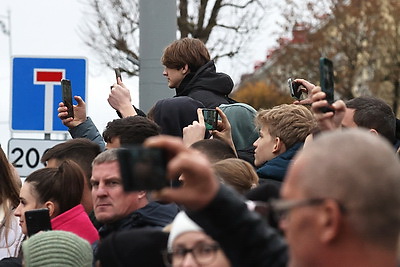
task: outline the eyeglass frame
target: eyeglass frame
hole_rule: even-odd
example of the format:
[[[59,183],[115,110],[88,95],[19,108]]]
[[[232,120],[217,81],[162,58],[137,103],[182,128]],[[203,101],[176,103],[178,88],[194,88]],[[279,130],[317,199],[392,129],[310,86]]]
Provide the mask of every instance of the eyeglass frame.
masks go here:
[[[338,205],[341,212],[343,213],[347,212],[345,206],[338,201],[334,199],[328,198],[310,198],[306,199],[296,200],[276,199],[270,200],[267,202],[257,201],[253,201],[255,205],[254,210],[258,212],[267,217],[271,216],[278,224],[282,220],[286,218],[288,214],[291,210],[299,207],[320,205],[329,199],[335,201]]]
[[[211,263],[216,258],[217,252],[217,251],[221,249],[221,247],[218,243],[210,244],[198,243],[200,244],[197,244],[191,248],[179,248],[184,251],[181,263],[183,262],[189,252],[192,256],[195,261],[198,265],[203,265]],[[198,260],[198,256],[196,256],[195,249],[196,249],[202,246],[200,245],[206,245],[212,248],[212,252],[213,254],[211,258],[206,262],[202,262]],[[173,266],[173,250],[167,250],[169,249],[162,251],[164,262],[167,266]]]

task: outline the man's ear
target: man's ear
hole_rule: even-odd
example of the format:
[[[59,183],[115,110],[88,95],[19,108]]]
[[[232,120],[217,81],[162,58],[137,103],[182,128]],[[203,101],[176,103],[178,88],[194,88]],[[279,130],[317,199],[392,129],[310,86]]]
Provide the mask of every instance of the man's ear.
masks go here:
[[[273,151],[272,149],[272,153],[277,154],[281,154],[285,152],[286,151],[286,147],[282,140],[278,137],[275,137]]]
[[[54,216],[56,213],[56,207],[55,203],[51,201],[46,201],[44,205],[49,211],[50,218],[56,217]]]
[[[342,227],[343,221],[342,223],[343,217],[342,212],[340,209],[339,204],[332,200],[326,200],[318,214],[318,223],[319,223],[318,227],[320,235],[319,238],[322,243],[329,243],[336,239],[340,232]]]
[[[139,191],[138,197],[139,199],[146,198],[147,192],[145,191]]]
[[[380,134],[376,131],[378,130],[373,129],[369,129],[369,133],[370,132],[374,134],[378,135]]]
[[[185,64],[183,68],[182,66],[182,73],[185,75],[189,73],[190,71],[188,64]]]

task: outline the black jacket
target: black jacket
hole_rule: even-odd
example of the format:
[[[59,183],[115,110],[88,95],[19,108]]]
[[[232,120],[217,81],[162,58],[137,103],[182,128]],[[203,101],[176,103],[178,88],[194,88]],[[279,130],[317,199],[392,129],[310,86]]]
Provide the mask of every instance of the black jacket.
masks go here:
[[[222,73],[217,73],[215,65],[213,61],[209,61],[194,73],[189,73],[183,80],[178,88],[176,88],[176,96],[188,96],[203,103],[206,108],[214,108],[222,104],[226,104],[232,103],[236,102],[228,97],[231,92],[233,88],[233,82],[229,75]]]
[[[186,96],[182,96],[180,97],[168,98],[157,101],[153,109],[153,117],[154,121],[161,127],[161,133],[169,135],[183,137],[183,128],[189,125],[198,120],[197,109],[200,108],[204,108],[204,106],[201,102]]]
[[[254,212],[249,211],[243,199],[232,191],[222,185],[218,193],[212,202],[207,207],[202,210],[196,211],[187,211],[188,215],[214,239],[219,242],[225,253],[230,260],[233,266],[260,267],[266,266],[271,267],[286,266],[288,259],[288,248],[282,236],[274,229],[266,223],[259,215]]]
[[[128,216],[120,220],[110,224],[106,224],[101,227],[99,231],[100,239],[101,241],[112,233],[119,232],[132,229],[144,228],[149,227],[158,228],[162,228],[173,221],[173,220],[176,215],[180,210],[176,204],[161,204],[157,202],[151,202],[144,207],[135,211]],[[93,267],[98,258],[98,242],[92,243],[93,254]]]
[[[157,202],[151,202],[144,207],[135,211],[128,216],[120,220],[110,224],[106,224],[100,228],[99,233],[101,238],[105,237],[112,232],[132,229],[136,228],[149,227],[155,227],[162,228],[173,221],[174,218],[179,211],[178,205],[174,204],[161,204]]]

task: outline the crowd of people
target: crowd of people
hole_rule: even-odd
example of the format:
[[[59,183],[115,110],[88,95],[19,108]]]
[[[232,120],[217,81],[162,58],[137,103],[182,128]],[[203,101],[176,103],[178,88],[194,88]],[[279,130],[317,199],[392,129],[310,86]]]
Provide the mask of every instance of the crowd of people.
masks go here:
[[[107,123],[102,135],[86,113],[86,105],[80,96],[75,96],[74,117],[68,117],[67,106],[59,103],[58,116],[68,128],[72,138],[48,150],[40,160],[47,166],[30,174],[22,184],[12,165],[0,149],[0,266],[197,266],[212,267],[247,266],[398,266],[400,253],[398,239],[400,232],[400,128],[394,112],[384,101],[373,97],[357,97],[346,102],[339,100],[330,105],[322,88],[302,79],[296,79],[305,95],[304,99],[257,111],[247,103],[239,103],[229,97],[233,87],[232,79],[226,74],[218,73],[206,47],[199,39],[183,38],[166,47],[161,59],[168,86],[176,91],[176,97],[158,100],[147,114],[131,104],[129,89],[118,79],[112,87],[108,101],[121,117]],[[166,166],[145,166],[132,163],[129,169],[142,168],[137,173],[144,176],[145,170],[166,180],[164,188],[156,190],[141,188],[133,191],[126,186],[126,166],[121,160],[121,150],[132,150],[139,146],[148,149],[162,149]],[[48,209],[52,230],[29,234],[25,212],[38,209]],[[215,109],[219,117],[215,130],[206,130],[203,108]]]

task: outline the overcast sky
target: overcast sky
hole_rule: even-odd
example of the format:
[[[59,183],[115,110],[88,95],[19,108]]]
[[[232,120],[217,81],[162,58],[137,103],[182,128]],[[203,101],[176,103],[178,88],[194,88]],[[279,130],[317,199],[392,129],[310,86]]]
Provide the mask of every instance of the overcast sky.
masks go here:
[[[84,44],[78,35],[79,24],[83,22],[85,17],[83,1],[75,0],[0,0],[0,19],[6,23],[6,27],[9,28],[7,16],[9,9],[11,16],[11,50],[9,46],[10,37],[0,32],[0,90],[1,94],[0,101],[0,143],[7,154],[7,143],[10,138],[36,138],[43,139],[43,134],[23,134],[10,132],[10,63],[10,51],[12,56],[63,57],[86,57],[88,61],[87,90],[88,114],[93,120],[101,133],[108,121],[117,118],[114,110],[108,105],[107,98],[110,86],[114,81],[114,74],[108,69],[98,64],[96,58]],[[257,38],[254,44],[248,46],[253,51],[248,59],[248,64],[240,67],[240,72],[235,65],[235,72],[232,67],[222,62],[217,65],[217,71],[225,72],[231,75],[237,83],[241,73],[250,72],[256,60],[264,60],[266,51],[274,42],[270,37],[271,29],[266,25],[271,23],[271,18],[265,18],[265,28]],[[128,80],[125,76],[124,83],[128,85],[131,91],[133,103],[137,105],[138,94],[137,90],[138,80],[134,78]]]

